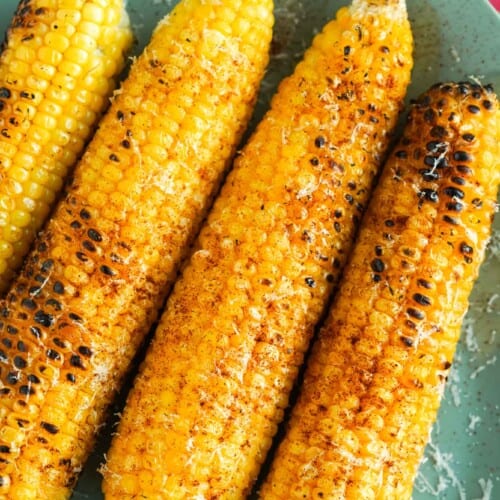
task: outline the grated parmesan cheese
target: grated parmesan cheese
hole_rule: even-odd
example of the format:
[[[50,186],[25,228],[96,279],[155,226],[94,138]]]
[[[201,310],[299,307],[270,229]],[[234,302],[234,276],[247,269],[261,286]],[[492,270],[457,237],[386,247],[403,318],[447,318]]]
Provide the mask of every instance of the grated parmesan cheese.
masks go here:
[[[485,363],[478,366],[470,375],[470,379],[474,379],[483,371],[487,368],[487,366],[493,365],[496,363],[497,357],[496,355],[493,355],[485,361]]]
[[[479,415],[469,414],[469,424],[467,429],[470,435],[473,434],[476,429],[476,426],[480,423],[482,419]]]
[[[426,455],[432,460],[437,476],[436,484],[434,486],[431,479],[425,476],[420,468],[415,483],[415,489],[422,493],[427,493],[433,496],[441,498],[440,494],[444,491],[451,487],[455,489],[460,500],[467,500],[465,489],[463,485],[457,476],[453,468],[453,453],[443,453],[436,444],[435,445],[430,438],[427,448]]]
[[[478,498],[472,500],[492,500],[493,497],[491,496],[493,489],[493,484],[491,480],[491,479],[484,480],[484,478],[479,478],[478,482],[482,491],[482,497]]]

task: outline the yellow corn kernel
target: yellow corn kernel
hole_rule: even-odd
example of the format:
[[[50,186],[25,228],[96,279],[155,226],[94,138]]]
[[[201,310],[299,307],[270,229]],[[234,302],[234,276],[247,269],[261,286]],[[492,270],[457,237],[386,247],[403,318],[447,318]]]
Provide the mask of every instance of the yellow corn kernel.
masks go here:
[[[90,56],[88,52],[84,50],[77,47],[71,47],[64,53],[64,58],[78,65],[82,66],[86,64]]]
[[[10,158],[14,156],[17,150],[16,145],[10,143],[0,139],[0,159],[3,168],[7,171],[11,164]]]
[[[62,53],[67,50],[70,45],[70,41],[63,35],[59,33],[50,32],[45,36],[44,41],[48,48],[54,50],[54,52]]]
[[[97,24],[102,24],[104,21],[104,9],[100,7],[94,3],[89,2],[84,5],[82,12],[82,18],[86,21],[91,21]]]
[[[11,244],[3,240],[0,244],[0,258],[2,259],[6,259],[10,257],[12,255],[13,249]]]
[[[63,57],[61,52],[47,45],[42,45],[38,50],[38,60],[42,63],[47,65],[56,66],[60,63]]]
[[[102,36],[102,29],[99,25],[93,22],[85,21],[79,24],[79,32],[89,36],[93,39],[97,36]]]
[[[293,409],[287,432],[279,447],[261,492],[263,500],[291,498],[298,492],[308,499],[316,492],[325,498],[359,499],[372,498],[411,499],[414,479],[441,400],[445,375],[449,370],[472,288],[488,242],[500,178],[498,159],[498,103],[492,89],[469,83],[435,85],[412,105],[403,140],[398,143],[388,160],[371,201],[337,295],[309,359],[298,401]],[[311,467],[305,436],[314,437],[321,447]],[[333,474],[326,474],[327,460],[335,463],[339,469]],[[470,213],[477,214],[482,223],[470,223]],[[331,418],[326,429],[322,417],[327,411]],[[349,408],[346,404],[349,394],[357,403]],[[428,166],[432,160],[441,161],[439,167]],[[358,442],[357,449],[352,449],[353,439]],[[321,487],[325,480],[335,484]],[[333,429],[336,439],[328,439]]]
[[[82,16],[81,12],[78,8],[72,9],[68,9],[60,8],[56,14],[56,19],[60,22],[62,22],[69,25],[76,26],[78,25],[80,21]],[[109,24],[116,24],[116,20],[115,22]]]
[[[83,70],[80,64],[74,63],[70,61],[64,60],[59,66],[59,70],[69,76],[73,78],[78,78],[82,74]],[[115,74],[116,67],[112,67],[113,71],[109,72],[106,76],[110,77]]]
[[[71,40],[73,45],[74,46],[78,47],[83,50],[90,54],[96,50],[97,44],[96,40],[87,34],[82,32],[78,32],[73,35]]]
[[[54,68],[51,66],[44,67],[44,65],[36,61],[32,67],[32,74],[29,74],[26,79],[26,87],[33,91],[37,92],[44,93],[48,87],[50,78],[54,75]]]
[[[28,63],[32,63],[36,58],[36,51],[30,47],[23,46],[16,48],[15,57],[20,61],[26,62]]]
[[[360,206],[366,203],[374,176],[389,142],[381,141],[395,126],[410,76],[412,43],[410,28],[402,2],[398,7],[377,9],[367,0],[366,9],[348,8],[346,17],[328,24],[319,36],[323,43],[313,44],[291,77],[282,82],[268,112],[237,159],[201,231],[192,255],[170,296],[148,353],[132,389],[104,469],[104,491],[108,499],[131,498],[120,484],[121,479],[147,471],[153,474],[141,494],[147,497],[180,498],[243,498],[248,494],[262,464],[282,415],[309,341],[352,244]],[[393,54],[392,65],[381,67],[376,56],[371,66],[365,64],[366,55],[375,50],[371,43],[382,29],[386,35],[384,43]],[[366,85],[351,86],[352,75],[342,76],[344,66],[366,77]],[[245,2],[244,10],[259,17],[266,2]],[[207,44],[213,51],[223,34],[213,31]],[[250,39],[258,43],[259,33],[252,33],[258,24],[251,23]],[[175,107],[171,110],[185,123],[191,120]],[[352,53],[347,54],[345,39],[352,45]],[[357,34],[343,39],[342,32]],[[314,453],[320,444],[311,442]],[[283,493],[280,500],[294,497]],[[367,37],[359,41],[358,31]],[[331,217],[338,209],[342,215]]]
[[[20,240],[23,235],[23,232],[21,228],[17,226],[12,225],[12,219],[10,219],[10,223],[3,227],[3,230],[4,240],[9,243],[14,243]]]
[[[11,215],[10,219],[12,224],[17,227],[22,228],[28,226],[31,220],[30,214],[28,212],[21,210],[15,210]]]
[[[20,60],[16,60],[11,62],[9,68],[10,74],[7,74],[5,78],[6,82],[19,81],[29,76],[32,72],[31,65],[24,61]]]
[[[41,92],[45,91],[48,86],[48,82],[57,75],[57,70],[55,66],[40,61],[36,61],[32,66],[33,78],[29,75],[27,81],[28,86],[30,86],[35,90],[41,91]]]

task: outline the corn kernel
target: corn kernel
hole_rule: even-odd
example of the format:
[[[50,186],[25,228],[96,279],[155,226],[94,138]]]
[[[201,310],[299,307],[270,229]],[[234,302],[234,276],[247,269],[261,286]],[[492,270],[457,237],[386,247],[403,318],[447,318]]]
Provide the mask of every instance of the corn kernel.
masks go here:
[[[30,174],[28,170],[19,166],[20,167],[15,167],[11,168],[8,173],[9,177],[14,180],[18,182],[24,182],[28,179]],[[29,164],[28,167],[29,169]]]
[[[85,68],[89,60],[89,56],[88,52],[77,47],[71,47],[64,53],[64,58],[73,63],[79,65],[83,68]]]
[[[57,121],[56,118],[41,112],[38,112],[34,119],[34,124],[40,127],[41,128],[45,128],[46,130],[50,130],[55,129],[57,125]]]
[[[93,38],[99,40],[102,35],[102,32],[103,28],[99,25],[94,22],[85,21],[79,24],[78,31]]]
[[[66,24],[76,25],[80,23],[81,17],[81,12],[76,8],[71,9],[67,8],[62,8],[57,11],[56,16],[58,20],[63,22]]]
[[[4,260],[7,259],[12,256],[13,252],[13,248],[11,244],[9,242],[5,241],[0,241],[0,259]]]
[[[7,169],[9,164],[11,163],[7,163],[7,158],[1,158],[2,157],[1,156],[8,157],[13,157],[17,151],[17,147],[14,145],[8,142],[1,140],[0,139],[0,159],[1,159],[3,168]]]
[[[32,90],[40,92],[44,92],[48,89],[49,83],[46,77],[50,78],[54,73],[56,69],[51,66],[47,67],[43,67],[37,63],[32,67],[33,71],[26,79],[26,86]]]
[[[39,108],[39,112],[40,111],[47,114],[48,115],[56,116],[61,114],[63,109],[60,105],[53,102],[49,100],[45,100],[40,104]]]
[[[27,196],[23,196],[21,200],[19,200],[19,208],[29,212],[33,212],[37,207],[37,201]],[[31,224],[31,219],[30,222]]]
[[[33,48],[25,46],[20,46],[16,49],[15,54],[15,58],[16,58],[20,61],[26,62],[27,63],[31,63],[35,60],[36,56],[36,52]]]
[[[56,70],[55,66],[42,62],[36,61],[32,66],[33,74],[35,78],[28,77],[27,81],[27,85],[31,87],[36,90],[45,91],[48,86],[48,80],[52,79],[56,74]]]
[[[96,50],[97,46],[95,39],[84,33],[78,32],[71,37],[71,41],[72,45],[76,46],[90,54],[91,54]]]
[[[16,60],[10,61],[9,67],[10,75],[7,75],[5,79],[6,82],[12,81],[20,83],[20,78],[24,78],[31,74],[31,64],[24,61]]]
[[[82,8],[86,1],[87,0],[59,0],[60,8],[63,9],[76,10],[81,11]]]
[[[98,24],[102,24],[104,21],[104,10],[94,3],[88,3],[83,7],[82,16],[83,20],[92,22]]]
[[[104,77],[109,78],[116,73],[117,66],[115,61],[113,58],[109,57],[108,58],[104,57],[103,60],[102,65],[100,68],[101,72]]]
[[[61,34],[53,32],[50,32],[45,35],[44,42],[51,48],[61,53],[66,51],[70,45],[70,40],[65,36]]]
[[[23,230],[15,225],[7,224],[7,225],[3,227],[3,238],[9,243],[14,243],[18,241],[22,238],[23,234]]]
[[[16,226],[20,228],[25,227],[29,225],[31,221],[31,217],[30,213],[22,210],[15,210],[11,215],[11,223]]]
[[[81,82],[84,88],[92,92],[103,94],[107,94],[110,87],[109,81],[97,72],[101,72],[101,67],[99,70],[93,71],[93,74],[89,73]]]
[[[59,119],[58,121],[60,128],[53,129],[53,140],[54,144],[50,152],[53,158],[57,157],[61,151],[60,147],[65,146],[69,143],[71,139],[70,134],[65,131],[65,127],[61,123],[61,121],[65,122],[68,120],[64,120]]]
[[[58,70],[62,72],[66,75],[73,78],[78,78],[82,73],[82,68],[79,64],[72,62],[68,60],[63,60],[59,66]],[[113,75],[111,73],[109,76]]]
[[[106,3],[105,5],[103,5],[107,7],[103,12],[105,17],[103,23],[103,24],[108,25],[114,25],[120,22],[120,19],[123,14],[123,13],[120,9],[116,8],[113,6],[108,6]]]
[[[0,196],[0,209],[4,210],[7,212],[11,211],[15,209],[15,200],[5,195],[1,195],[3,196]]]
[[[108,195],[107,194],[100,191],[94,191],[90,193],[89,194],[89,203],[93,206],[97,208],[102,208],[106,206],[106,205],[109,201]]]
[[[77,267],[71,265],[67,266],[64,272],[64,277],[69,281],[76,286],[81,286],[87,284],[89,279],[87,274]]]
[[[45,45],[38,49],[38,58],[40,62],[50,66],[57,66],[61,62],[63,57],[61,52],[49,46]]]
[[[62,90],[72,91],[76,88],[77,84],[77,80],[73,76],[66,74],[58,73],[53,76],[52,82],[54,85],[59,86]]]
[[[107,178],[102,177],[98,179],[97,180],[95,185],[98,190],[108,194],[112,193],[115,189],[115,184],[112,182]]]

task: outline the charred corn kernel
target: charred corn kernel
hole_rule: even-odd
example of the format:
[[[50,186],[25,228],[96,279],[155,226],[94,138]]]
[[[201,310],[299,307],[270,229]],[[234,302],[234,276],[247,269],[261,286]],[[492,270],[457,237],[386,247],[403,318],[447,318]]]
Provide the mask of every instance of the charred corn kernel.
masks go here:
[[[144,54],[137,59],[73,175],[73,181],[38,239],[0,308],[0,500],[20,500],[66,498],[102,424],[105,410],[135,353],[152,324],[187,249],[247,124],[268,59],[273,23],[271,0],[247,0],[244,6],[263,4],[266,13],[243,9],[243,2],[230,0],[206,3],[202,0],[185,0],[160,24]],[[0,256],[7,258],[18,244],[28,221],[22,198],[0,194],[0,223],[4,236],[0,243]],[[40,199],[38,211],[59,181],[45,161],[35,175],[15,164],[18,174],[8,184],[13,191],[23,184]],[[219,35],[217,47],[212,47],[202,35],[222,18],[225,7],[234,19],[245,15],[259,36],[250,41],[226,22],[232,33]],[[189,64],[183,69],[179,80],[169,81],[162,70],[181,54],[191,54],[194,43],[200,56],[187,56]],[[176,133],[166,150],[164,141],[151,142],[151,138],[162,138],[173,119],[167,113],[174,105],[181,108]],[[35,134],[42,143],[54,117],[47,112]],[[87,15],[94,15],[98,6],[105,15],[108,2],[92,1]],[[131,482],[126,489],[147,487],[149,475],[142,475],[142,481]],[[193,117],[199,101],[207,107],[202,119]],[[87,107],[74,105],[72,116],[88,114]],[[197,13],[201,3],[207,7],[205,17]]]
[[[64,0],[45,1],[34,0],[28,5],[22,1],[13,20],[0,60],[0,122],[2,145],[0,149],[0,194],[7,193],[7,184],[2,180],[12,178],[18,180],[20,187],[15,197],[17,207],[24,197],[30,197],[30,187],[40,167],[58,176],[58,181],[48,183],[47,196],[35,198],[26,216],[19,218],[14,210],[7,214],[7,225],[17,228],[23,243],[18,249],[27,249],[44,221],[44,212],[36,208],[41,204],[51,203],[59,191],[68,170],[75,162],[100,115],[107,105],[107,98],[114,86],[114,77],[124,65],[124,54],[131,42],[131,34],[122,0],[112,0],[103,8],[94,5],[93,1],[87,0],[67,11]],[[97,8],[102,12],[109,11],[109,21],[90,34],[88,43],[91,47],[80,45],[78,35],[84,29],[82,17],[87,10]],[[0,292],[5,292],[26,253],[16,251],[8,257],[0,256]],[[84,99],[78,99],[87,76],[103,66],[110,66],[104,73],[106,82],[87,92]],[[9,240],[6,226],[0,226],[0,242]],[[76,99],[81,103],[83,113],[75,114],[71,108]],[[18,166],[23,166],[29,173],[21,180],[17,179]],[[63,148],[53,148],[69,143],[74,154],[67,154]],[[31,148],[30,154],[22,153],[24,148]],[[43,139],[38,138],[42,129]],[[113,58],[113,66],[108,62]]]
[[[131,393],[104,469],[104,491],[109,499],[127,499],[140,494],[149,498],[241,498],[249,491],[268,450],[311,335],[339,275],[377,168],[387,147],[387,139],[395,123],[409,79],[412,56],[411,34],[403,4],[377,8],[368,3],[341,10],[338,20],[326,26],[292,76],[282,83],[269,111],[238,158],[202,230],[193,255],[171,295],[153,344]],[[141,477],[144,471],[153,472],[151,482],[131,491],[130,476]],[[372,67],[364,64],[366,55],[384,46],[391,57],[377,56]],[[373,75],[383,73],[386,83],[379,85]],[[159,434],[163,447],[154,445]],[[378,40],[381,32],[385,34],[382,44]]]
[[[329,315],[312,350],[298,402],[293,409],[287,432],[278,450],[261,493],[261,499],[307,498],[352,499],[411,499],[413,481],[435,418],[460,331],[460,324],[468,306],[468,296],[474,284],[490,233],[500,175],[499,154],[500,133],[498,104],[492,88],[466,83],[437,84],[413,103],[404,133],[388,160],[363,221],[357,241]],[[348,398],[354,398],[355,404],[345,405]]]

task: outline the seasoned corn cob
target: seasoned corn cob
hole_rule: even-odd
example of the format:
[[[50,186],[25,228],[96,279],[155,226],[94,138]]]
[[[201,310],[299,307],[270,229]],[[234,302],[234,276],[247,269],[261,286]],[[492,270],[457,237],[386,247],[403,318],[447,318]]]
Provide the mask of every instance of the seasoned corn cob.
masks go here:
[[[413,105],[404,134],[390,158],[364,218],[357,243],[346,269],[337,296],[309,361],[299,399],[293,410],[286,435],[279,448],[260,497],[267,500],[288,498],[357,499],[411,499],[412,484],[435,418],[460,331],[461,322],[468,306],[468,298],[483,258],[495,207],[497,187],[500,180],[498,106],[491,88],[468,83],[435,85]]]
[[[101,113],[107,105],[107,100],[115,85],[114,78],[124,65],[124,52],[130,45],[132,38],[123,0],[51,0],[25,0],[20,3],[10,28],[0,59],[0,292],[4,292],[20,265],[62,186],[67,171],[77,160]]]
[[[272,29],[272,2],[267,0],[223,1],[185,0],[160,24],[146,50],[135,64],[80,162],[65,198],[61,201],[0,308],[0,500],[55,499],[67,497],[103,419],[104,410],[154,319],[177,269],[247,123],[268,58]]]
[[[194,254],[173,291],[140,375],[136,380],[104,467],[104,488],[107,498],[243,498],[255,480],[282,415],[307,344],[344,262],[358,221],[399,111],[410,75],[412,42],[403,2],[365,9],[365,2],[356,2],[352,8],[343,8],[313,43],[293,75],[282,83],[269,111],[240,156],[226,182],[195,247]]]

